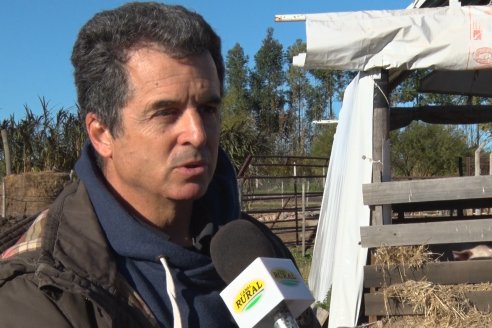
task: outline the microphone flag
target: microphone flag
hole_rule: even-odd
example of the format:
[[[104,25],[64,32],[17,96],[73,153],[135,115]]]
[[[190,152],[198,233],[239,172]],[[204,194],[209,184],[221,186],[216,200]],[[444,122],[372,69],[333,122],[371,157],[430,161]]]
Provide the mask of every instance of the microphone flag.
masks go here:
[[[272,328],[274,324],[274,313],[278,306],[283,302],[294,318],[298,317],[302,313],[315,301],[300,274],[293,263],[290,259],[278,258],[258,257],[231,282],[220,294],[226,305],[239,327],[243,328],[256,327]]]

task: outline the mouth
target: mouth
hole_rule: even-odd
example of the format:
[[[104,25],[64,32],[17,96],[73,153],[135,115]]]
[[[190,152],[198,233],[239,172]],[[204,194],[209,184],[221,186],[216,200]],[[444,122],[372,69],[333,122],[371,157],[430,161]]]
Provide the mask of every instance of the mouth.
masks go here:
[[[206,162],[201,160],[197,160],[199,161],[192,161],[184,163],[178,166],[181,166],[179,167],[192,168],[202,167],[206,166]]]
[[[192,161],[181,164],[177,166],[177,170],[183,174],[190,176],[194,176],[203,174],[205,172],[208,165],[205,161],[200,160],[198,161]]]

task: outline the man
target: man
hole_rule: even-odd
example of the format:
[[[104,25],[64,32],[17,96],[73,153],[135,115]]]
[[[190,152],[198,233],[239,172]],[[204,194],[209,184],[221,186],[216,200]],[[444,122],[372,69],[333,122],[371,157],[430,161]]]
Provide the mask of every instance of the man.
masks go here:
[[[0,319],[4,327],[229,327],[235,325],[218,293],[226,286],[216,272],[209,255],[209,242],[214,233],[225,223],[241,217],[233,167],[219,146],[221,96],[223,90],[224,70],[219,38],[202,17],[181,7],[152,3],[130,3],[119,8],[97,14],[81,29],[72,54],[80,111],[85,120],[88,140],[75,167],[79,180],[65,189],[50,208],[38,215],[31,227],[17,243],[2,254],[0,265]]]

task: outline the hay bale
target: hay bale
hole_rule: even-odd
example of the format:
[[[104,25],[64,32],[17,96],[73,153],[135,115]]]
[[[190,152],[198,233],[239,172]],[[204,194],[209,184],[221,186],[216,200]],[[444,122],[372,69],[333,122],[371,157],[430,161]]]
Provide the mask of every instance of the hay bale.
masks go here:
[[[400,327],[428,327],[445,328],[492,327],[492,315],[489,313],[484,313],[476,309],[465,296],[466,291],[492,290],[492,284],[488,283],[472,285],[468,284],[454,285],[447,286],[434,284],[426,281],[407,281],[401,284],[396,284],[384,289],[384,294],[385,302],[390,299],[394,299],[403,304],[407,304],[413,307],[414,311],[418,313],[423,313],[422,315],[395,317],[387,317],[383,327],[391,328]]]
[[[427,263],[433,261],[432,254],[428,249],[428,245],[419,245],[417,246],[391,246],[393,247],[384,246],[376,249],[374,253],[374,264],[380,267],[384,267],[388,268],[392,266],[409,266],[407,267],[418,269]]]
[[[9,175],[4,178],[5,187],[6,205],[5,212],[6,216],[28,216],[38,212],[50,205],[66,184],[70,179],[69,173],[55,172],[31,172],[15,175]]]
[[[385,328],[415,327],[434,328],[445,328],[492,327],[492,314],[481,312],[474,307],[466,297],[466,292],[492,290],[492,283],[449,285],[438,285],[425,280],[420,281],[406,280],[404,270],[399,270],[405,282],[389,286],[380,290],[383,294],[387,316],[382,322]],[[408,267],[418,269],[422,268],[427,263],[437,261],[426,245],[419,246],[385,247],[378,248],[374,253],[374,263],[385,272],[396,267],[401,268]],[[389,300],[393,300],[401,304],[412,306],[414,313],[422,313],[421,315],[403,316],[389,316]]]

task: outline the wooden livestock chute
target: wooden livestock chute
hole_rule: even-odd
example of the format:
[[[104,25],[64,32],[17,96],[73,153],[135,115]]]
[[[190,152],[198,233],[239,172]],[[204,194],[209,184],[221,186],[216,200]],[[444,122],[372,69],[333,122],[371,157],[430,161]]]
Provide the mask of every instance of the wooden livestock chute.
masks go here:
[[[389,124],[376,119],[386,114],[375,114],[382,109],[375,106],[373,159],[386,159],[373,166],[373,182],[362,186],[363,192],[364,204],[371,207],[371,225],[361,228],[361,246],[369,248],[373,252],[380,247],[393,247],[413,245],[428,245],[430,249],[453,245],[459,249],[461,245],[475,243],[492,243],[492,219],[489,214],[475,213],[475,209],[492,208],[492,175],[440,178],[420,180],[390,181],[386,172],[390,171],[388,156],[383,153],[389,151],[387,136],[391,126],[401,126],[401,116],[397,115],[398,124],[392,120],[391,109],[387,107]],[[462,294],[466,303],[475,311],[492,312],[492,291],[490,287],[492,280],[492,260],[426,263],[421,268],[409,268],[401,264],[385,267],[373,264],[372,256],[364,270],[364,286],[367,291],[364,295],[364,314],[373,322],[379,317],[417,315],[424,315],[428,311],[411,302],[407,302],[386,292],[387,288],[412,281],[428,283],[432,285],[465,286],[488,283],[488,290],[464,290]],[[453,113],[455,122],[464,122],[469,120],[467,111],[457,111],[451,107],[441,109],[444,123],[451,121],[445,113]],[[435,213],[448,213],[444,215],[417,219],[408,218],[406,214],[430,212]],[[476,112],[473,122],[491,122],[489,115],[489,108],[483,111],[483,117]],[[424,289],[421,285],[409,288]],[[439,123],[438,119],[431,123]]]
[[[461,262],[441,261],[449,258],[451,250],[463,250],[466,244],[492,244],[492,175],[481,177],[477,159],[484,146],[477,141],[475,175],[465,177],[462,170],[454,177],[426,177],[392,181],[390,131],[406,127],[414,120],[434,124],[464,125],[492,123],[492,102],[475,101],[480,98],[492,98],[492,55],[490,15],[489,0],[414,0],[406,10],[302,15],[279,17],[278,21],[306,20],[307,50],[293,58],[293,64],[308,69],[348,70],[361,72],[346,91],[336,135],[331,162],[339,165],[330,167],[325,192],[326,210],[320,214],[320,223],[316,243],[309,282],[319,300],[331,287],[330,326],[354,326],[360,314],[366,314],[371,322],[382,316],[428,313],[440,308],[452,317],[438,316],[440,322],[452,325],[438,325],[406,324],[397,327],[475,327],[475,323],[463,320],[462,310],[448,306],[435,291],[453,296],[446,286],[474,285],[470,290],[462,290],[458,293],[462,298],[451,297],[450,302],[468,304],[471,312],[480,310],[491,311],[490,297],[492,288],[478,290],[476,285],[492,284],[491,260]],[[391,107],[391,93],[399,87],[406,88],[405,79],[420,75],[412,73],[415,69],[427,74],[416,83],[417,92],[463,96],[468,102],[455,105],[404,107]],[[434,254],[444,251],[439,264],[432,258],[409,268],[404,260],[396,263],[376,262],[379,249],[388,247],[395,251],[402,247],[425,246]],[[420,307],[427,304],[427,298],[411,302],[395,296],[389,292],[398,284],[405,284],[413,291],[430,291],[437,296],[431,309]],[[472,321],[480,317],[479,324],[492,327],[492,312],[482,319],[481,311]],[[366,290],[360,311],[361,282]],[[363,263],[369,263],[361,275]],[[476,209],[487,209],[486,214]]]
[[[419,304],[412,304],[388,292],[389,288],[402,284],[416,283],[409,288],[418,289],[423,284],[445,288],[463,286],[458,290],[450,293],[463,295],[463,301],[476,311],[492,314],[492,259],[476,261],[451,261],[441,253],[439,261],[430,261],[414,267],[399,263],[376,264],[374,253],[381,247],[397,248],[406,246],[427,245],[431,254],[436,249],[450,252],[450,248],[463,248],[467,245],[492,244],[492,219],[489,213],[484,214],[476,209],[492,208],[492,175],[487,175],[391,181],[389,154],[389,131],[409,125],[414,119],[433,124],[475,124],[492,122],[492,106],[430,106],[415,108],[391,108],[386,100],[391,92],[406,76],[406,72],[388,72],[381,75],[382,80],[375,92],[373,130],[373,174],[372,183],[363,185],[364,204],[371,208],[371,225],[360,229],[361,237],[361,246],[369,248],[371,256],[364,270],[364,285],[365,291],[363,305],[364,314],[373,322],[380,317],[418,315],[424,315],[428,311]],[[485,89],[480,87],[459,93],[454,90],[428,90],[436,93],[459,94],[470,97],[477,96],[492,98],[492,89],[489,84]],[[416,213],[441,213],[433,216],[429,215],[415,219],[409,215]],[[455,72],[454,78],[462,80],[466,71]],[[488,69],[479,73],[492,79],[492,71]],[[452,72],[446,72],[448,78],[453,78]],[[485,286],[479,290],[475,286]]]

